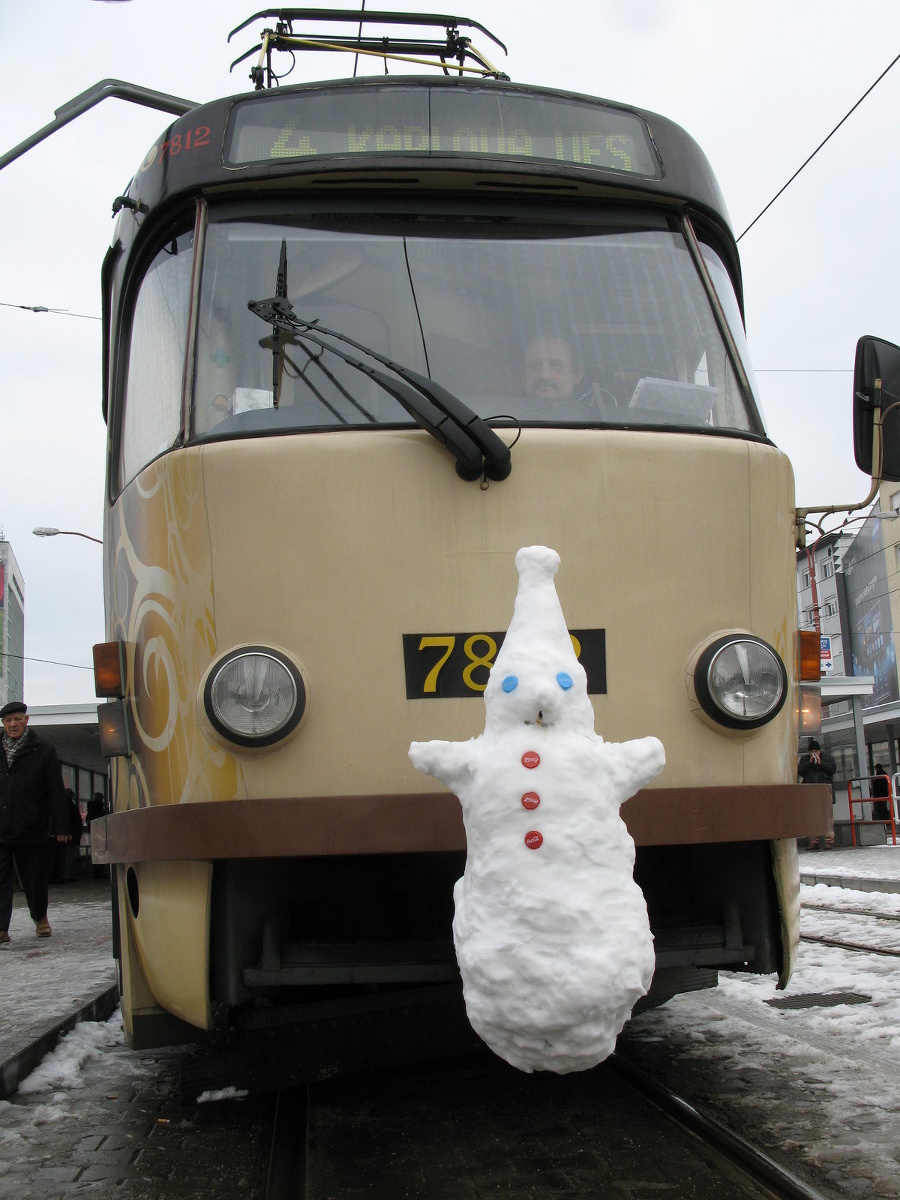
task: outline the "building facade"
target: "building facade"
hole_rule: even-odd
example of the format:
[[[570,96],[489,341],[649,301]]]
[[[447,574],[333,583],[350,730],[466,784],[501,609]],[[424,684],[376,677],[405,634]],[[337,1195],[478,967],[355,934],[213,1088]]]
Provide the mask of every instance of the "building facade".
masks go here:
[[[847,620],[848,608],[844,586],[843,557],[854,539],[854,534],[845,531],[827,534],[797,553],[797,585],[799,629],[804,630],[818,630],[821,638],[821,661],[823,677],[848,675],[853,673],[849,654],[850,632]]]
[[[877,764],[893,775],[900,767],[900,693],[895,630],[900,629],[900,484],[884,485],[879,500],[863,518],[850,518],[850,528],[823,535],[797,554],[797,585],[799,628],[819,630],[822,641],[822,723],[820,740],[837,761],[835,820],[848,818],[847,783],[873,775]],[[839,697],[829,703],[828,694]]]
[[[24,610],[25,606],[24,581],[11,547],[0,530],[0,708],[10,700],[21,700],[24,696]]]

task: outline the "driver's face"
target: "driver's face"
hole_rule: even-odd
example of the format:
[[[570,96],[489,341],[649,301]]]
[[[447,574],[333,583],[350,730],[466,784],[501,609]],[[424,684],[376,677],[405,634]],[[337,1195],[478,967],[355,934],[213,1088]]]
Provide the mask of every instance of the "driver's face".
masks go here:
[[[527,348],[524,367],[524,383],[526,394],[529,398],[553,401],[561,401],[571,398],[575,386],[583,381],[584,371],[576,366],[572,349],[566,339],[556,336],[542,336],[533,340]]]

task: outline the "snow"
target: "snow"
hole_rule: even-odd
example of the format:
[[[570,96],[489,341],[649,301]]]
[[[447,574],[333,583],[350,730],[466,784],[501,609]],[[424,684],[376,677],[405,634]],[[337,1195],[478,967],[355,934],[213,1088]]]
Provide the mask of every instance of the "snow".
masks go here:
[[[523,1071],[548,1070],[560,1073],[591,1068],[608,1056],[636,1001],[648,991],[654,968],[653,941],[643,894],[633,880],[634,844],[618,812],[621,804],[663,770],[664,748],[655,737],[611,745],[595,734],[585,672],[576,658],[553,582],[561,560],[554,550],[538,546],[521,549],[515,557],[520,579],[513,617],[485,689],[486,733],[470,741],[413,743],[408,753],[415,768],[438,778],[460,798],[468,846],[465,874],[455,885],[453,934],[470,1024],[495,1053]]]
[[[64,1020],[117,981],[112,949],[111,906],[109,880],[81,880],[67,885],[51,885],[48,915],[54,935],[49,939],[37,939],[22,893],[16,893],[9,931],[12,940],[0,950],[0,1004],[5,1018],[0,1024],[0,1061],[5,1061],[42,1036],[49,1027]]]
[[[777,992],[774,977],[721,972],[716,990],[685,994],[632,1020],[619,1043],[621,1052],[663,1077],[678,1092],[761,1145],[777,1147],[779,1159],[793,1154],[804,1166],[839,1187],[841,1193],[900,1198],[896,1128],[900,1110],[900,965],[894,957],[855,952],[803,939],[794,973],[785,992]],[[888,918],[900,918],[900,894],[801,884],[801,934],[898,949],[898,932]],[[800,856],[801,872],[900,880],[900,846],[874,850],[845,850]],[[863,998],[863,1002],[821,1006],[814,1000],[844,992]],[[805,997],[814,1002],[808,1007],[784,1009],[767,1001]],[[854,909],[853,916],[835,909]]]
[[[43,1059],[39,1066],[19,1085],[18,1092],[25,1095],[33,1093],[58,1091],[64,1089],[79,1089],[83,1087],[83,1069],[86,1062],[98,1059],[104,1051],[125,1041],[121,1010],[117,1008],[116,1012],[105,1022],[81,1022],[61,1038],[55,1049]]]
[[[250,1093],[245,1089],[241,1089],[232,1085],[218,1089],[212,1089],[204,1091],[197,1097],[196,1103],[200,1104],[231,1099],[240,1099],[245,1097]]]

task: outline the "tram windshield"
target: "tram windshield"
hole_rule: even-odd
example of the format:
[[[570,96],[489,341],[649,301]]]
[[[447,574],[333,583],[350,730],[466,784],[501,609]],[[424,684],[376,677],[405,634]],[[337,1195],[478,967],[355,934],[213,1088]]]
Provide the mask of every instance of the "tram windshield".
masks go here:
[[[234,220],[210,222],[202,270],[190,437],[204,439],[245,434],[413,424],[411,415],[366,372],[328,348],[296,333],[273,337],[273,329],[248,310],[248,303],[274,296],[283,244],[285,249],[286,294],[298,318],[336,332],[439,383],[485,420],[508,415],[521,425],[655,427],[762,434],[757,402],[741,390],[705,287],[681,232],[663,220],[623,218],[598,226],[535,227],[496,220],[369,221],[355,228]],[[727,273],[711,247],[702,250],[736,343],[743,347],[743,330]]]

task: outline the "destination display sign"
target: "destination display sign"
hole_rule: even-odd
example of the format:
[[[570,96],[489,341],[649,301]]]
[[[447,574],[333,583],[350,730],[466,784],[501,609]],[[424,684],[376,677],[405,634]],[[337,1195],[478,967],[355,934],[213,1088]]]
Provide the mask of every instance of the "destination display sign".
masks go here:
[[[602,104],[486,88],[419,87],[351,87],[302,91],[237,102],[231,112],[224,156],[228,166],[367,155],[411,154],[425,157],[472,156],[504,160],[542,161],[621,172],[648,178],[660,178],[661,168],[646,125],[641,116]]]

